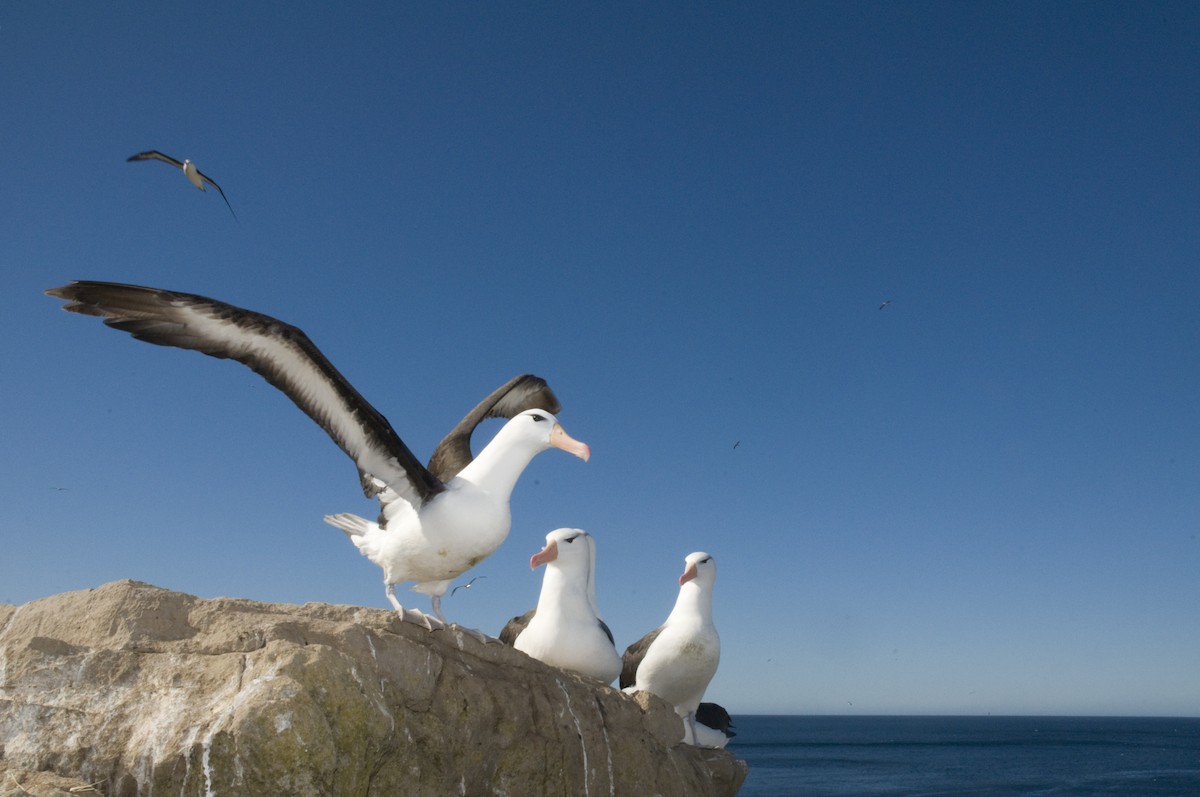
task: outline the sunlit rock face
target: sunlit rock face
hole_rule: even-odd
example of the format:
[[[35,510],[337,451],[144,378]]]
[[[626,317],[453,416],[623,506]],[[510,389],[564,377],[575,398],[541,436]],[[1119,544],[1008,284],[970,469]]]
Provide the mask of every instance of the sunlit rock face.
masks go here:
[[[727,752],[681,745],[682,724],[669,705],[645,693],[632,697],[531,659],[518,651],[452,630],[431,632],[382,610],[317,604],[299,606],[230,599],[206,600],[124,580],[15,607],[0,605],[0,794],[65,794],[93,783],[105,795],[593,795],[734,795],[744,779],[747,767]]]

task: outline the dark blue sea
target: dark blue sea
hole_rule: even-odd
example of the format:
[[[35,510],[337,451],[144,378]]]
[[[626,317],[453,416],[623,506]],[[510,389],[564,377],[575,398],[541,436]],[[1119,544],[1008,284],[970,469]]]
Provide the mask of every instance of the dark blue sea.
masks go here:
[[[1014,797],[1018,795],[1070,797],[1119,795],[1123,797],[1200,797],[1200,719],[1029,717],[838,717],[740,715],[733,717],[737,734],[728,749],[749,763],[750,773],[738,797],[861,797],[878,795],[913,797]]]

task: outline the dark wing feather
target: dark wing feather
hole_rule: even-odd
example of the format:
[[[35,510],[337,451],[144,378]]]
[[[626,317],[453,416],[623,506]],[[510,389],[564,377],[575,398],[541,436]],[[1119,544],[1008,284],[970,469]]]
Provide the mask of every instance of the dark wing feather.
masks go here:
[[[623,667],[620,675],[619,684],[622,689],[635,685],[636,681],[637,671],[648,650],[662,630],[661,626],[629,646],[622,656]]]
[[[197,174],[202,180],[215,188],[219,192],[234,218],[237,219],[236,214],[223,191],[219,185],[205,174],[197,170]]]
[[[127,162],[150,160],[159,160],[167,163],[179,168],[183,168],[183,163],[156,150],[152,150],[135,154],[127,158]]]
[[[562,410],[556,397],[544,380],[536,376],[526,374],[514,378],[493,392],[465,416],[459,423],[439,444],[430,459],[428,469],[439,480],[446,483],[473,460],[470,444],[472,433],[479,423],[488,418],[499,418],[510,419],[521,412],[531,409],[541,409],[556,415]]]
[[[612,642],[615,646],[615,640],[613,635],[610,629],[604,621],[597,618],[597,620],[602,630],[606,635],[610,641],[611,644]]]
[[[499,640],[510,647],[515,646],[515,642],[520,633],[524,631],[529,624],[536,612],[535,608],[518,617],[515,617],[506,623],[499,636]]]
[[[233,359],[248,366],[281,391],[321,427],[359,467],[417,507],[446,488],[425,469],[395,433],[386,419],[355,390],[300,329],[268,316],[200,296],[145,287],[103,282],[82,281],[46,291],[50,295],[69,301],[63,310],[104,318],[104,323],[149,343],[195,350],[214,357]],[[382,484],[372,487],[363,481],[368,497],[383,490]]]
[[[702,724],[708,727],[721,732],[728,738],[736,736],[731,718],[727,711],[720,704],[701,702],[698,707],[694,718]]]

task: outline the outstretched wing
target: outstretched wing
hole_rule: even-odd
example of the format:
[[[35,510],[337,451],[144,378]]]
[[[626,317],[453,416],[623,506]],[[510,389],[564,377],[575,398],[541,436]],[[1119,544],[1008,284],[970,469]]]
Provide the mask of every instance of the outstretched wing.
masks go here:
[[[63,310],[103,318],[105,324],[152,344],[195,350],[214,357],[233,359],[246,365],[284,393],[322,428],[360,469],[384,485],[373,488],[379,493],[385,486],[416,507],[446,488],[424,468],[396,434],[384,416],[372,407],[337,370],[301,330],[274,318],[201,296],[146,287],[105,282],[79,281],[46,292],[68,302]],[[369,497],[375,494],[364,479],[364,487]]]
[[[237,219],[232,207],[223,191],[219,185],[205,174],[197,170],[196,173],[202,180],[215,188],[219,192],[234,218]]]
[[[510,419],[520,413],[530,409],[541,409],[555,415],[561,412],[561,407],[556,397],[545,381],[537,376],[526,374],[514,378],[493,392],[466,415],[452,431],[439,443],[429,462],[428,469],[440,481],[447,482],[473,460],[470,443],[473,430],[484,420],[490,418]]]
[[[127,162],[147,160],[159,160],[179,168],[183,168],[183,163],[180,161],[156,150],[151,150],[135,154],[127,158]]]
[[[619,678],[619,684],[622,689],[635,685],[637,678],[637,671],[648,650],[662,630],[661,626],[629,646],[622,656],[623,667]]]

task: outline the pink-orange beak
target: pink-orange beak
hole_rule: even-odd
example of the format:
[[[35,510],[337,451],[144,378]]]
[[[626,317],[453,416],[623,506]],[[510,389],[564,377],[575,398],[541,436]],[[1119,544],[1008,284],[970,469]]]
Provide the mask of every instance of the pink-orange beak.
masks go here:
[[[530,560],[530,566],[531,570],[541,565],[555,560],[558,554],[558,550],[556,541],[551,541],[540,551],[532,556]]]
[[[587,444],[577,441],[570,437],[565,431],[560,424],[556,423],[551,433],[550,440],[551,445],[574,455],[586,461],[590,458],[590,449]]]
[[[697,577],[698,573],[697,566],[693,563],[689,563],[684,572],[679,578],[679,582],[680,586]]]

